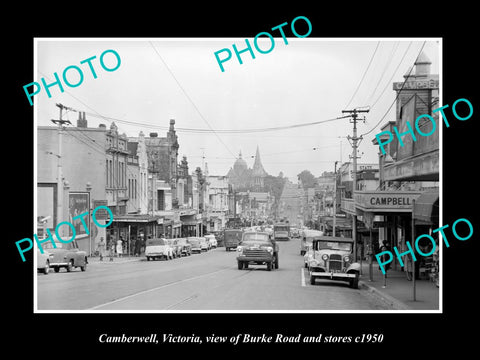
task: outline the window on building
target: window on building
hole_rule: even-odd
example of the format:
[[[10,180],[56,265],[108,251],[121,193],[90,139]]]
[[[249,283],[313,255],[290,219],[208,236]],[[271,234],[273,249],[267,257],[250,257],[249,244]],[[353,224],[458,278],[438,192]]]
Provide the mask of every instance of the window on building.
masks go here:
[[[165,206],[164,191],[162,190],[157,190],[157,210],[165,210]]]
[[[105,170],[106,176],[106,185],[108,188],[109,184],[109,162],[110,161],[106,160],[106,172]]]

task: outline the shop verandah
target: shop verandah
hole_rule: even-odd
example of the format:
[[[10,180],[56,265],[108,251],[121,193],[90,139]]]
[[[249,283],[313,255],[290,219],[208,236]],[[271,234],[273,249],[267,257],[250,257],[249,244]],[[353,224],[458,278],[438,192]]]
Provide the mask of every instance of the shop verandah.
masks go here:
[[[427,258],[420,255],[415,248],[416,238],[422,234],[432,234],[432,230],[439,228],[439,193],[437,188],[424,191],[389,191],[355,192],[355,213],[370,233],[370,239],[365,230],[359,237],[366,249],[366,259],[371,262],[373,266],[379,266],[375,260],[375,254],[385,250],[395,254],[394,247],[401,255],[408,250],[407,241],[413,247],[417,260],[414,265],[415,279],[428,278],[433,256]],[[388,268],[395,271],[406,271],[406,276],[413,271],[404,267],[405,263],[412,263],[408,256],[402,257],[402,262],[395,256],[390,264],[388,264]],[[434,246],[430,241],[421,239],[417,244],[427,254]],[[438,249],[438,238],[436,244]]]

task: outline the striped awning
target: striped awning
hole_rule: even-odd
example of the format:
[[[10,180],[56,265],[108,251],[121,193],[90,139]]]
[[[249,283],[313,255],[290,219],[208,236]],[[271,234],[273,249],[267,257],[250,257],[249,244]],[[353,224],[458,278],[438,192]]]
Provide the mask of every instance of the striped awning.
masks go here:
[[[413,211],[413,217],[416,223],[416,224],[433,225],[439,225],[439,194],[437,190],[422,193],[416,200],[414,204]]]

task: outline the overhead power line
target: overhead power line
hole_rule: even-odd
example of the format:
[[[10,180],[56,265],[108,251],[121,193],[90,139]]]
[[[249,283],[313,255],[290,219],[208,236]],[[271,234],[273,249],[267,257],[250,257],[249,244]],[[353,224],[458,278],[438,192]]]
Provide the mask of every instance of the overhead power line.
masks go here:
[[[374,51],[367,66],[361,79],[356,89],[345,108],[348,108],[353,100],[359,89],[364,80],[367,73],[372,63],[376,53],[380,44],[380,41],[378,41]]]
[[[393,106],[396,102],[405,85],[413,70],[413,66],[411,66],[409,72],[405,78],[399,91],[397,91],[396,97],[387,110],[377,123],[372,129],[365,133],[360,136],[366,135],[372,132],[383,120],[388,114]],[[426,41],[424,41],[416,58],[415,59],[414,64],[416,63],[420,55],[421,54],[426,43]]]
[[[176,132],[193,133],[197,133],[201,134],[210,133],[233,134],[238,134],[259,133],[283,130],[311,126],[338,120],[345,118],[347,116],[342,116],[333,118],[310,122],[290,125],[263,128],[231,129],[207,129],[195,128],[175,127]],[[95,113],[85,112],[86,115],[103,119],[109,121],[113,121],[129,125],[142,126],[146,128],[155,129],[168,130],[168,127],[164,126],[140,122],[124,120]],[[78,112],[81,110],[73,110]]]

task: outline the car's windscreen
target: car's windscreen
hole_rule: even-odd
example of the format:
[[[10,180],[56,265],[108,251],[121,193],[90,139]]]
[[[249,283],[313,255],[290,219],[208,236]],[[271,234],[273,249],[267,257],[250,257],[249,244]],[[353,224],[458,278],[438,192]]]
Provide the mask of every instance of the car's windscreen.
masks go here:
[[[166,245],[166,241],[162,239],[148,239],[146,243],[147,246],[157,246]]]
[[[189,237],[188,242],[191,244],[199,244],[200,240],[199,242],[199,239],[190,239]]]
[[[352,251],[352,243],[343,242],[323,241],[319,241],[317,244],[317,250],[318,250],[328,249],[333,250]]]
[[[274,231],[289,231],[289,227],[287,226],[275,226],[274,229]]]
[[[55,242],[55,246],[52,242],[47,242],[41,245],[43,249],[56,249],[54,248],[63,249],[69,249],[73,248],[72,244],[70,243]]]

